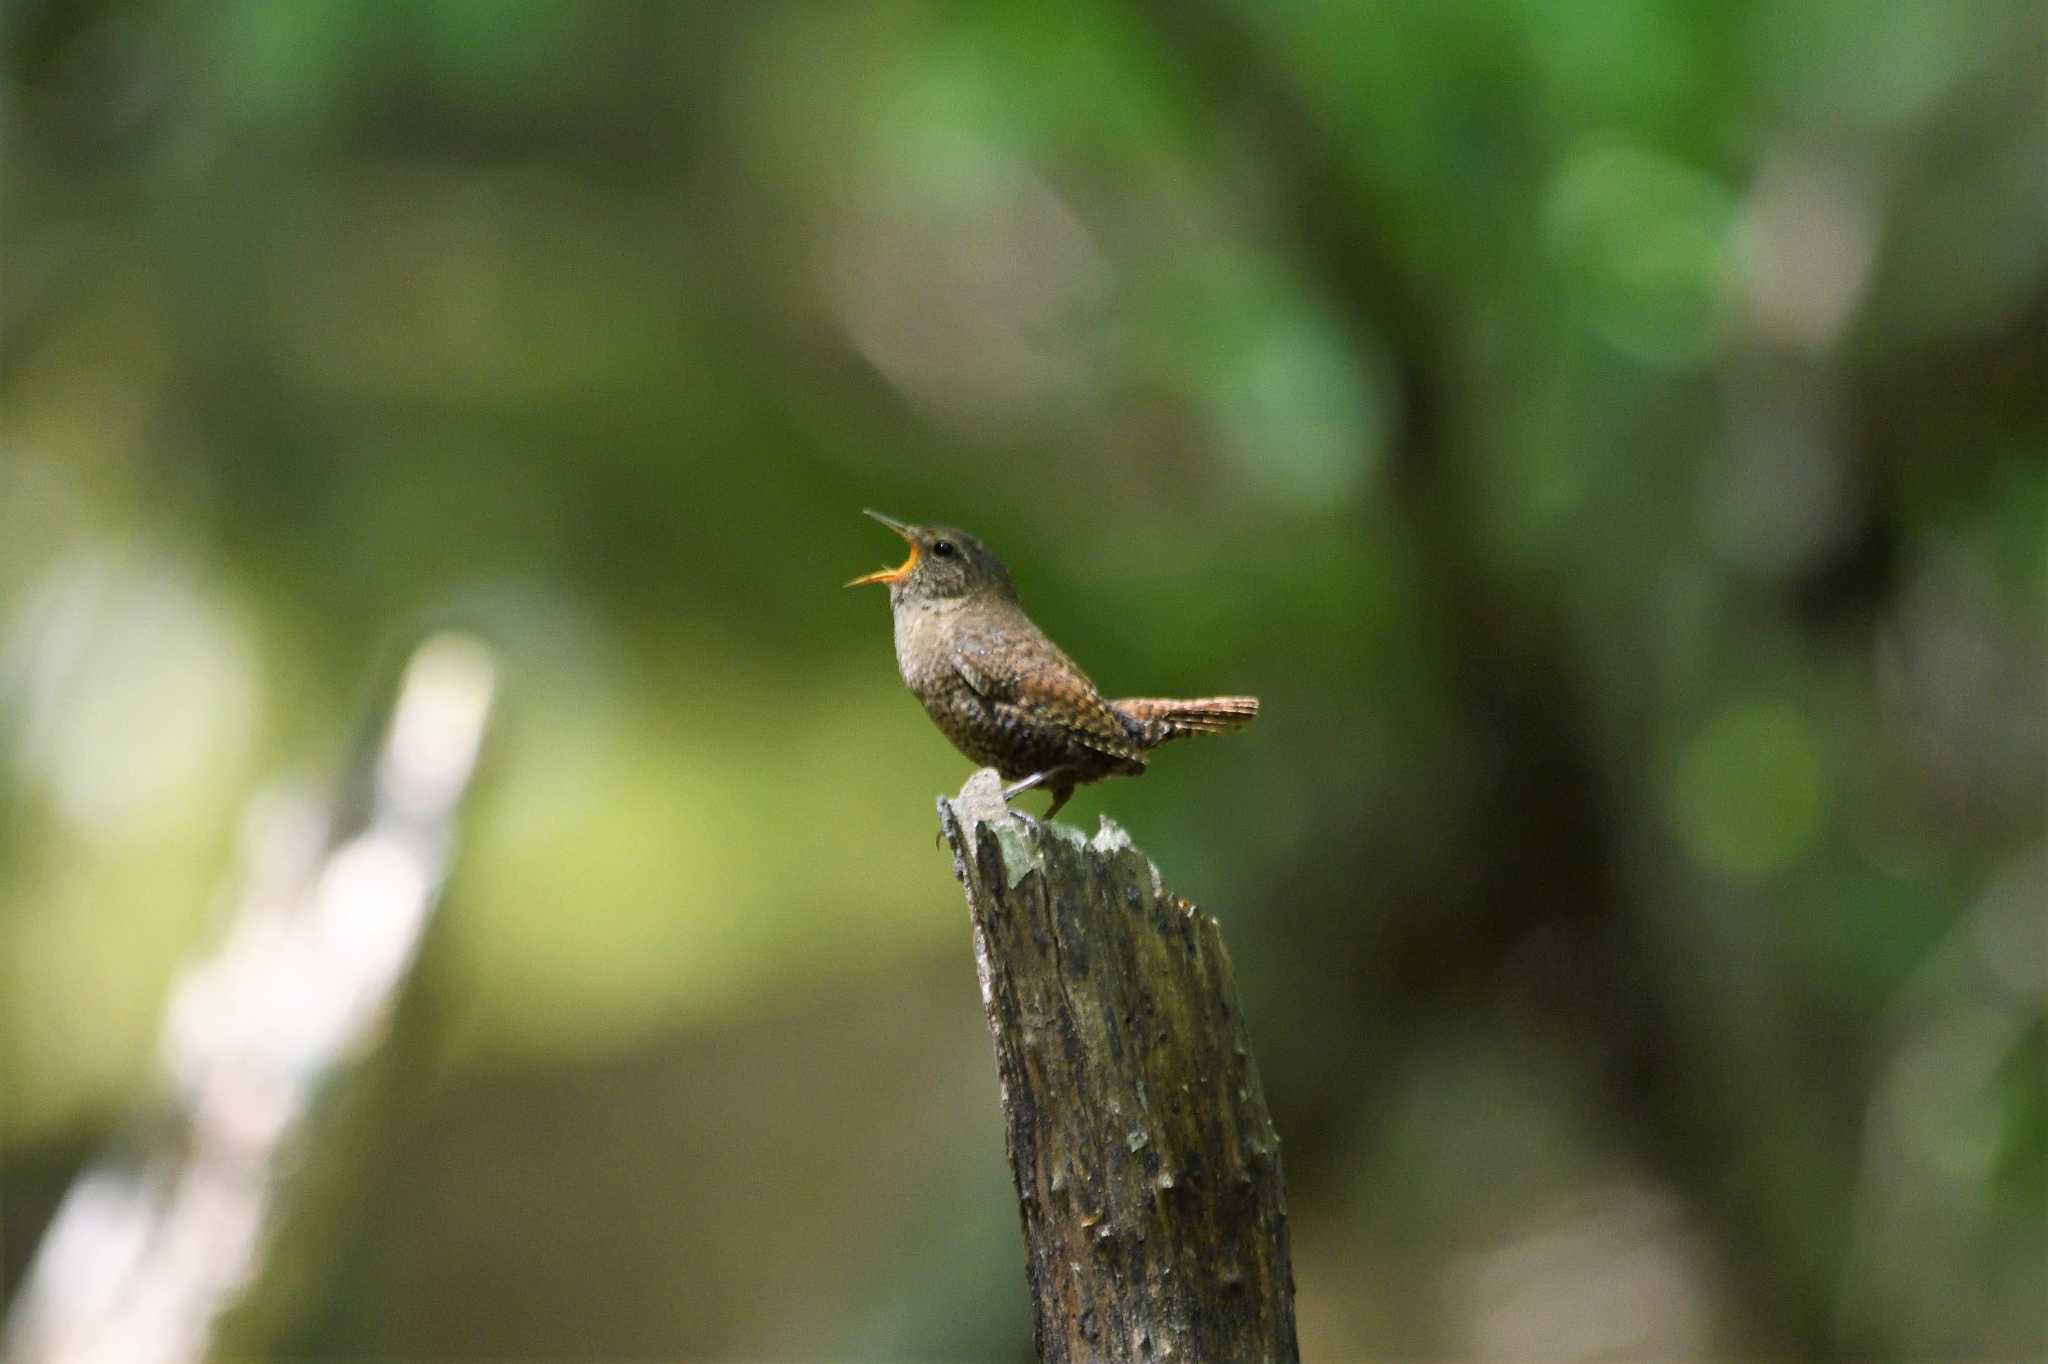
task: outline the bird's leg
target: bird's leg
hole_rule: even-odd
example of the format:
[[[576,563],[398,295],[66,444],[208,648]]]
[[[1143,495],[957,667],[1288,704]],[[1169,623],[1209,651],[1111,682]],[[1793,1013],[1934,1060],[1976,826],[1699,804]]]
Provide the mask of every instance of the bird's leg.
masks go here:
[[[1054,775],[1056,769],[1046,769],[1035,773],[1004,789],[1001,796],[1006,803],[1023,793],[1038,786]]]
[[[1050,768],[1039,771],[1008,787],[1002,793],[1006,803],[1024,792],[1049,782],[1055,783],[1050,788],[1053,799],[1043,818],[1049,821],[1066,802],[1073,792],[1074,784],[1071,780],[1062,780],[1067,770],[1063,768]]]

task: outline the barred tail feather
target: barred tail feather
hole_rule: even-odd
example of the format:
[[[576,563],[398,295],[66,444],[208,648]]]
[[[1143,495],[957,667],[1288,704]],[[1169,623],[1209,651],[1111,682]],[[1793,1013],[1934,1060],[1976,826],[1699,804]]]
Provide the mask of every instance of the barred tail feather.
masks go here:
[[[1128,698],[1111,702],[1112,707],[1145,731],[1148,747],[1193,734],[1220,734],[1243,728],[1257,716],[1259,704],[1254,696],[1190,699],[1152,698]]]

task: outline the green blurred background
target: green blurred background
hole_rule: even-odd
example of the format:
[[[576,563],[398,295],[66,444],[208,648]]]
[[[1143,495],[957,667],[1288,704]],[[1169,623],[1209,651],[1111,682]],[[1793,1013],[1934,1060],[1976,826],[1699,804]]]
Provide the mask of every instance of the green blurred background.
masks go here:
[[[898,550],[859,508],[968,526],[1005,555],[1036,618],[1113,693],[1255,691],[1266,711],[1247,735],[1174,749],[1142,780],[1083,789],[1064,818],[1110,813],[1225,927],[1287,1156],[1304,1353],[1317,1359],[2040,1355],[2045,1329],[2048,803],[2048,152],[2042,9],[2027,0],[1521,0],[914,4],[4,0],[0,68],[0,1162],[8,1291],[67,1180],[159,1085],[155,1032],[176,964],[217,937],[251,800],[277,783],[336,784],[403,648],[428,625],[464,624],[502,649],[506,696],[445,901],[384,1045],[330,1087],[298,1146],[269,1263],[218,1346],[234,1359],[1029,1359],[1022,1252],[960,894],[933,839],[932,799],[968,774],[896,679],[881,593],[837,588]]]

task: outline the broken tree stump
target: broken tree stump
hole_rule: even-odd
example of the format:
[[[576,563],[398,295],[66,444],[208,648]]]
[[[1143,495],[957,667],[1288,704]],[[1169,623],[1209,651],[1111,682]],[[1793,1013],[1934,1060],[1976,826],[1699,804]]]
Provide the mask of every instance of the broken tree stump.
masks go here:
[[[1046,1364],[1092,1361],[1297,1361],[1288,1231],[1278,1138],[1268,1113],[1217,922],[1164,888],[1157,868],[1106,817],[1096,838],[1007,811],[995,772],[983,769],[951,800],[938,800],[940,822],[969,902],[981,991],[994,1044],[1010,1155],[1026,1241],[1038,1356]]]

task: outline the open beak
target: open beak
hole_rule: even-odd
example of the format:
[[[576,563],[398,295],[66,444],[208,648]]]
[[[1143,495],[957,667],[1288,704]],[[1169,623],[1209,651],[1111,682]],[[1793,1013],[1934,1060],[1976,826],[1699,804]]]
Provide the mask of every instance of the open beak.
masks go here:
[[[903,538],[910,546],[910,553],[904,562],[896,568],[879,570],[851,580],[844,585],[848,587],[880,583],[894,583],[908,576],[917,563],[919,550],[910,526],[873,510],[864,508],[864,514],[879,522]]]

